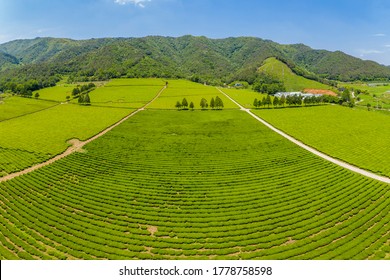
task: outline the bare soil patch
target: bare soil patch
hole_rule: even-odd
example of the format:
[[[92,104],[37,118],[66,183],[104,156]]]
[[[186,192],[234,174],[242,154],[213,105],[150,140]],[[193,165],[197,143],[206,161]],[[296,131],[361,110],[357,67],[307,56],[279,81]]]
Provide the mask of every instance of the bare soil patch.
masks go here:
[[[304,93],[319,94],[334,96],[336,96],[338,95],[334,92],[330,90],[313,89],[304,89],[303,91]]]

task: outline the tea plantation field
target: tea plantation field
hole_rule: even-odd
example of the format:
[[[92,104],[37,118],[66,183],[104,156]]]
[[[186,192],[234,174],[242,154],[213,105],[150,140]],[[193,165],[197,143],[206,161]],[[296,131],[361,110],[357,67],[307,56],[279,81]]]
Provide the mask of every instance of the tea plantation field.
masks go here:
[[[99,87],[90,93],[91,101],[92,105],[99,106],[117,107],[134,108],[139,108],[143,106],[154,97],[159,90],[165,85],[165,81],[158,79],[114,79],[103,87]]]
[[[32,99],[16,97],[11,97],[0,104],[0,120],[4,117],[4,121],[0,122],[0,177],[13,172],[21,170],[49,159],[66,150],[69,145],[68,140],[74,139],[85,140],[95,135],[124,117],[153,99],[166,83],[162,81],[141,79],[124,79],[111,82],[112,86],[103,87],[96,90],[99,97],[95,98],[94,91],[90,92],[92,106],[83,106],[70,102],[51,102],[39,99]],[[108,100],[110,97],[118,95],[118,92],[126,98],[130,105],[124,108],[112,106],[95,106],[95,100],[104,99]],[[41,94],[48,99],[59,100],[62,93],[72,87],[59,86],[42,90]]]
[[[390,151],[389,147],[390,131],[390,116],[374,112],[370,112],[363,110],[352,109],[340,106],[329,106],[331,105],[302,108],[294,108],[279,110],[253,110],[253,112],[278,128],[307,144],[325,153],[357,166],[388,177],[390,176]]]
[[[389,186],[353,173],[317,157],[291,143],[239,110],[205,111],[146,110],[139,113],[105,135],[85,146],[85,152],[73,154],[51,165],[31,173],[0,184],[0,258],[5,259],[390,259],[390,191]]]
[[[33,99],[31,98],[24,98],[16,96],[8,96],[3,98],[0,102],[0,122],[14,118],[15,118],[36,112],[58,105],[58,103]]]
[[[175,105],[177,101],[182,102],[183,98],[187,99],[188,103],[193,102],[196,109],[201,109],[200,104],[201,99],[205,98],[209,105],[212,98],[220,97],[223,102],[225,109],[239,108],[237,106],[222,94],[213,86],[207,86],[183,80],[168,80],[168,90],[164,91],[158,99],[148,106],[148,108],[155,109],[176,109]]]

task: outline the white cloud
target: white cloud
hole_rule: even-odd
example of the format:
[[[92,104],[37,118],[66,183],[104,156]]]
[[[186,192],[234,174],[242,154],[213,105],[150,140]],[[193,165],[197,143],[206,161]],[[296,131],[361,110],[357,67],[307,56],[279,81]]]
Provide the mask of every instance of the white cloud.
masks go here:
[[[145,7],[145,3],[150,2],[152,1],[150,0],[115,0],[115,4],[116,3],[120,5],[133,4],[139,7],[143,8]]]
[[[372,36],[376,37],[386,37],[387,35],[383,33],[377,33]]]

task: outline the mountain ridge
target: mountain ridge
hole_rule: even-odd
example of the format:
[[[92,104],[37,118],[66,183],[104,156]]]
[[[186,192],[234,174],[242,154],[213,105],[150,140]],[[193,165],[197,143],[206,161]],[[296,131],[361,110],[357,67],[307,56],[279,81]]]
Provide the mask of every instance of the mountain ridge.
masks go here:
[[[267,58],[275,57],[285,63],[297,74],[317,81],[334,80],[346,81],[361,80],[390,79],[390,68],[372,61],[362,60],[339,51],[315,50],[303,44],[280,44],[272,41],[254,37],[232,37],[221,39],[211,39],[204,36],[185,35],[180,37],[149,36],[138,38],[106,38],[79,40],[49,37],[11,41],[0,45],[0,82],[9,81],[17,77],[22,80],[37,79],[41,76],[68,75],[73,81],[101,79],[107,79],[119,77],[148,77],[185,78],[200,82],[221,83],[236,80],[245,80],[252,83],[258,69]]]

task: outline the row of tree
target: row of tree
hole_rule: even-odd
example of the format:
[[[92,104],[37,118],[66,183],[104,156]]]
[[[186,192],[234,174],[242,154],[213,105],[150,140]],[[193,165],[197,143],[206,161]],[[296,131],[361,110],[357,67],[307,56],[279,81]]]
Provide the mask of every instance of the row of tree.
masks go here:
[[[279,98],[278,96],[274,96],[272,100],[271,95],[266,95],[268,96],[261,99],[254,98],[253,106],[257,108],[262,107],[266,107],[270,108],[270,106],[276,107],[283,106],[281,107],[288,106],[293,106],[312,105],[324,103],[336,103],[335,97],[325,96],[315,96],[305,97],[301,95],[286,95],[288,96],[283,95]]]
[[[88,83],[90,84],[79,85],[72,90],[72,96],[75,97],[76,97],[83,93],[89,92],[95,89],[96,87],[97,86],[93,83]]]
[[[212,109],[216,109],[220,110],[224,108],[224,104],[222,100],[219,96],[214,97],[216,98],[211,98],[210,103],[204,98],[202,98],[200,102],[200,106],[202,109],[203,110],[207,109],[209,107]],[[182,102],[178,101],[176,103],[175,107],[179,110],[187,110],[189,109],[194,110],[195,106],[193,102],[191,101],[189,104],[186,98],[183,98]]]

